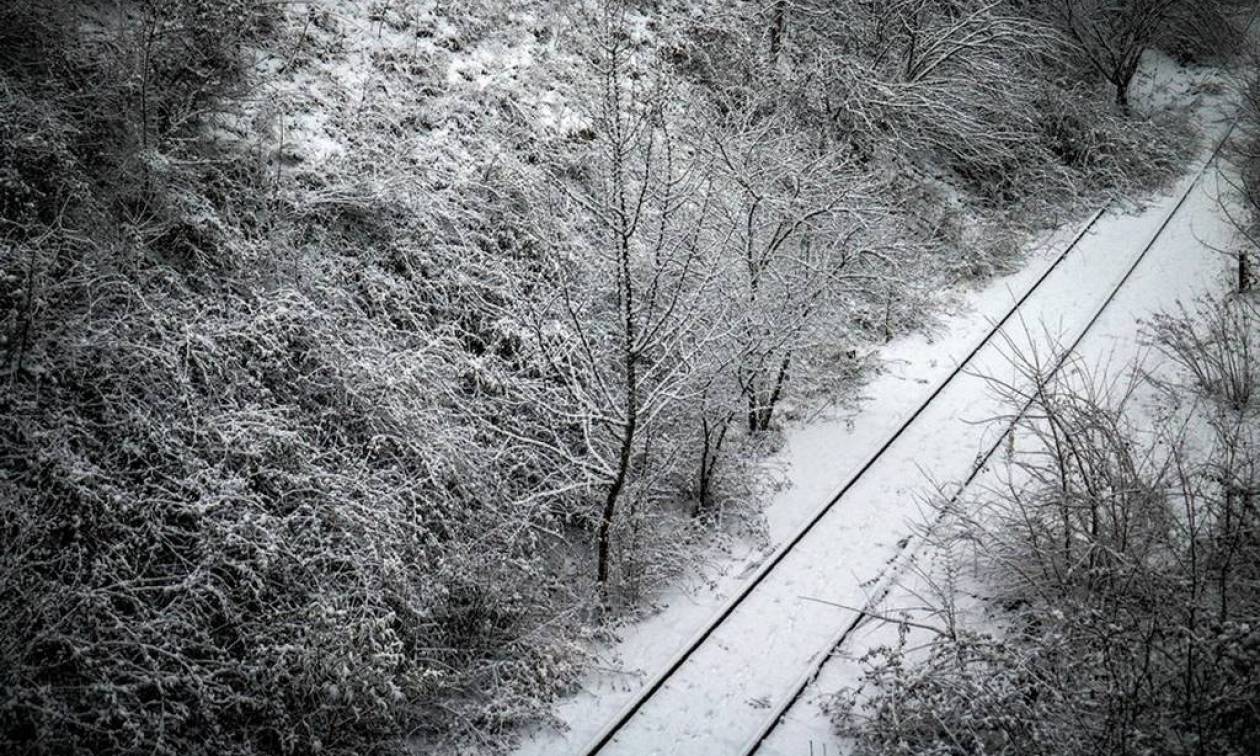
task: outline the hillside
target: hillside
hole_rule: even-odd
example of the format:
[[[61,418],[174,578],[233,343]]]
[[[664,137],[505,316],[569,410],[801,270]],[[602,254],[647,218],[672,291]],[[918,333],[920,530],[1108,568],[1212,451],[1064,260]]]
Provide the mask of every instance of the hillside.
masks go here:
[[[1183,106],[1144,110],[1058,17],[1016,0],[677,2],[244,0],[0,2],[0,571],[0,746],[15,752],[396,753],[415,735],[497,746],[513,726],[538,720],[589,664],[587,643],[695,568],[707,544],[753,532],[770,477],[761,464],[784,422],[857,390],[873,346],[925,325],[954,287],[1014,266],[1026,235],[1118,194],[1149,190],[1177,174],[1194,141]],[[1169,15],[1138,46],[1162,46],[1186,64],[1216,63],[1230,25],[1195,6],[1197,36]]]

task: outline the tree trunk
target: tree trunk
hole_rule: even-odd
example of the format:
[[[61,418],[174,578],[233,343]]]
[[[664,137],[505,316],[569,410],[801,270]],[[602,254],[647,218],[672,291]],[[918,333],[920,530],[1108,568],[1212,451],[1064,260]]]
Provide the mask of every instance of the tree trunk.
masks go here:
[[[1118,68],[1114,82],[1116,88],[1115,97],[1115,102],[1123,115],[1127,117],[1131,114],[1129,98],[1129,89],[1138,69],[1142,50],[1138,49],[1133,56]]]
[[[699,473],[697,481],[697,498],[692,517],[697,517],[707,511],[711,505],[712,485],[715,478],[721,450],[734,413],[719,421],[718,428],[710,423],[708,417],[702,417],[702,446]]]
[[[1128,117],[1131,113],[1128,98],[1128,87],[1127,83],[1116,83],[1115,102],[1122,115]]]
[[[787,13],[786,0],[778,0],[775,4],[772,12],[769,55],[771,64],[777,64],[781,52],[786,29],[786,19]]]
[[[769,430],[773,413],[781,397],[789,376],[789,370],[791,355],[789,354],[783,357],[778,371],[773,389],[768,399],[761,408],[761,413],[759,425],[759,430],[763,432]]]
[[[784,389],[788,380],[791,355],[787,354],[781,361],[774,383],[773,387],[768,396],[763,397],[762,392],[756,389],[756,383],[749,383],[752,387],[748,392],[748,425],[750,432],[755,433],[769,430],[775,408],[782,397]]]
[[[710,439],[706,428],[704,435],[697,486],[696,502],[693,511],[693,517],[698,517],[707,509],[710,483],[712,472],[712,468],[710,464]]]
[[[615,176],[616,205],[622,225],[617,229],[618,289],[621,301],[621,355],[625,372],[624,395],[624,423],[615,475],[605,500],[597,536],[597,580],[601,593],[605,592],[609,573],[611,529],[616,512],[617,501],[626,483],[629,474],[639,417],[638,364],[639,355],[636,348],[638,330],[635,312],[635,294],[631,266],[631,232],[624,224],[628,215],[621,169],[623,159],[619,151]]]
[[[606,588],[610,570],[611,530],[616,512],[617,502],[628,478],[636,421],[632,416],[622,440],[619,457],[618,470],[606,496],[597,535],[597,582],[602,593]]]

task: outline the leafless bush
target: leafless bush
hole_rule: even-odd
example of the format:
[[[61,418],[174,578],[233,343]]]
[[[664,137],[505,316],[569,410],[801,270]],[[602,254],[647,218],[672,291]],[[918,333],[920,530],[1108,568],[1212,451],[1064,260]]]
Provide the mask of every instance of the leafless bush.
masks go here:
[[[795,133],[809,132],[818,152],[846,154],[860,170],[903,178],[877,190],[882,196],[913,197],[926,185],[948,188],[924,207],[907,208],[909,226],[890,233],[900,244],[920,246],[906,260],[929,255],[958,272],[982,275],[1000,268],[1017,245],[980,230],[978,224],[934,223],[935,218],[961,213],[970,221],[992,214],[991,228],[1005,228],[1053,213],[1091,193],[1131,189],[1160,183],[1176,171],[1193,142],[1184,128],[1163,118],[1138,128],[1114,113],[1096,84],[1071,64],[1073,45],[1034,8],[1016,3],[942,3],[907,0],[875,7],[862,3],[829,4],[807,0],[794,0],[748,10],[728,9],[670,37],[664,53],[683,75],[700,82],[698,96],[714,99],[713,109],[729,122],[744,120],[762,128],[778,119],[789,120]],[[859,308],[878,310],[878,292],[864,291]],[[882,228],[897,226],[896,213],[888,213]],[[930,222],[926,234],[915,228],[921,219]],[[904,279],[919,276],[906,268]],[[690,35],[706,41],[702,49]]]
[[[1173,7],[1169,20],[1155,37],[1154,45],[1181,62],[1191,64],[1229,63],[1235,61],[1245,45],[1245,35],[1250,5],[1229,0],[1184,0]]]
[[[1073,753],[1180,752],[1247,753],[1260,725],[1251,702],[1260,688],[1254,669],[1260,645],[1254,626],[1260,614],[1255,592],[1256,515],[1246,502],[1255,483],[1257,446],[1247,423],[1223,422],[1190,392],[1159,421],[1166,430],[1154,436],[1138,432],[1132,419],[1134,391],[1143,390],[1135,368],[1111,380],[1071,359],[1060,374],[1049,369],[1059,361],[1028,350],[1017,357],[1017,383],[998,384],[1017,409],[1015,449],[1002,485],[941,514],[953,524],[941,528],[974,556],[998,626],[937,635],[922,663],[909,662],[906,648],[880,649],[868,659],[864,700],[847,692],[836,707],[837,721],[865,753]]]
[[[234,42],[252,18],[240,3],[119,3],[120,23],[98,29],[9,4],[1,33],[28,36],[4,48],[1,108],[20,117],[1,128],[3,390],[0,395],[0,748],[17,752],[390,752],[416,731],[497,733],[521,717],[541,717],[542,702],[577,674],[581,652],[571,643],[586,596],[564,580],[564,523],[547,505],[551,471],[482,421],[524,422],[494,384],[519,360],[519,343],[483,316],[500,272],[479,249],[529,265],[528,239],[506,233],[512,198],[464,183],[442,195],[329,171],[314,192],[267,185],[238,154],[219,154],[197,140],[196,119],[233,87]]]
[[[1160,47],[1185,61],[1201,62],[1206,59],[1229,60],[1240,46],[1246,21],[1239,21],[1240,9],[1231,3],[1218,0],[1054,0],[1035,10],[1042,13],[1066,33],[1090,67],[1112,84],[1116,104],[1123,113],[1129,113],[1129,89],[1143,53],[1149,48]]]
[[[5,741],[51,751],[88,745],[104,751],[173,750],[195,739],[224,752],[384,749],[414,726],[442,726],[442,712],[492,668],[505,645],[533,663],[510,674],[511,685],[544,673],[563,678],[568,653],[553,650],[548,582],[524,578],[541,570],[537,545],[519,516],[506,516],[488,459],[475,463],[474,430],[450,411],[432,385],[455,384],[458,353],[446,346],[382,348],[389,335],[295,291],[273,291],[268,300],[230,299],[220,308],[186,310],[154,281],[142,288],[117,278],[91,284],[97,316],[66,324],[60,336],[79,346],[39,356],[37,378],[10,395],[4,445],[4,585],[3,688],[11,693],[0,716]],[[55,416],[37,411],[40,401],[60,408]]]
[[[1085,190],[1157,181],[1173,170],[1181,141],[1163,125],[1147,125],[1157,133],[1158,148],[1130,133],[1128,126],[1107,111],[1088,83],[1072,79],[1069,44],[1052,26],[1015,8],[993,3],[940,4],[916,0],[896,3],[876,13],[854,8],[842,31],[819,31],[822,40],[845,51],[812,64],[810,79],[825,89],[812,97],[842,139],[875,160],[891,147],[899,157],[954,172],[957,182],[991,205],[1008,207],[1031,198],[1053,198],[1056,202]],[[862,40],[860,46],[829,35],[842,33]]]
[[[1180,304],[1176,313],[1162,313],[1154,317],[1148,328],[1148,335],[1160,350],[1190,373],[1198,391],[1223,403],[1234,411],[1245,412],[1250,407],[1253,391],[1260,376],[1260,367],[1256,361],[1257,314],[1254,305],[1241,297],[1225,297],[1218,299],[1203,299],[1191,310]]]

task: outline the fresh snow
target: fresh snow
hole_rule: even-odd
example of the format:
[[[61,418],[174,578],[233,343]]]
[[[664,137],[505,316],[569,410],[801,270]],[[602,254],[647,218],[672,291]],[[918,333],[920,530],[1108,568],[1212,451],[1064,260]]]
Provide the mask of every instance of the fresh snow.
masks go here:
[[[864,606],[901,539],[909,534],[935,484],[962,480],[999,430],[984,421],[1005,411],[983,376],[1014,377],[1003,357],[1002,339],[994,339],[886,453],[605,750],[609,754],[737,754],[809,664],[854,617],[853,607]],[[865,386],[862,411],[786,429],[784,447],[769,464],[786,467],[790,484],[766,505],[770,543],[780,544],[826,501],[945,377],[1043,271],[1080,228],[1067,226],[1035,245],[1024,268],[965,295],[937,338],[918,333],[895,340],[880,352],[888,369]],[[555,715],[567,728],[536,730],[519,747],[518,754],[579,753],[595,736],[755,572],[767,552],[751,549],[733,557],[723,574],[698,591],[681,586],[661,599],[662,611],[628,628],[605,655],[620,671],[592,670],[578,693],[557,706]],[[1228,248],[1234,231],[1217,207],[1220,185],[1210,171],[1078,350],[1088,360],[1121,363],[1138,350],[1139,319],[1207,289],[1220,290],[1228,279],[1228,262],[1215,249]],[[1110,211],[1030,299],[1004,331],[1015,343],[1048,336],[1070,343],[1196,177],[1190,174],[1142,210],[1126,207]],[[888,641],[889,626],[871,623],[845,648],[848,658],[834,659],[759,752],[791,754],[844,752],[818,704],[827,694],[856,683],[860,668],[852,662],[868,646]],[[1213,94],[1208,74],[1178,69],[1159,56],[1148,56],[1142,92],[1150,108],[1194,94]],[[1218,109],[1205,108],[1212,122],[1205,127],[1205,143],[1215,143],[1226,127]],[[885,605],[895,607],[911,599],[904,591],[891,595]]]

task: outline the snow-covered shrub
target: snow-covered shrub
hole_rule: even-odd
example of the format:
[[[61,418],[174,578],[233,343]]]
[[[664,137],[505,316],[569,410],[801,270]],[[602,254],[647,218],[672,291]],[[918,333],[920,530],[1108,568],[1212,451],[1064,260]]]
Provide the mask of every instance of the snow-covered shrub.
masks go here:
[[[838,696],[832,709],[840,731],[856,740],[858,753],[1198,753],[1244,754],[1253,749],[1260,726],[1253,704],[1260,691],[1260,571],[1260,525],[1255,508],[1260,452],[1254,424],[1238,413],[1221,413],[1203,400],[1203,383],[1154,386],[1170,392],[1155,435],[1138,431],[1131,416],[1138,371],[1113,382],[1074,360],[1054,376],[1045,369],[1056,360],[1033,354],[1019,357],[1021,381],[1034,388],[1028,394],[1002,383],[1015,408],[1032,403],[1018,422],[1019,452],[1012,451],[1007,476],[998,486],[941,511],[951,544],[975,560],[994,626],[983,631],[946,628],[933,637],[922,655],[900,646],[880,649],[869,657],[861,687]],[[1169,350],[1191,377],[1199,371],[1198,354]]]
[[[72,124],[58,111],[55,104],[30,97],[20,90],[9,88],[0,93],[0,214],[10,225],[10,234],[20,229],[30,231],[41,226],[51,225],[73,195],[82,191],[82,179],[72,147],[74,133]]]
[[[1138,124],[1108,111],[1098,96],[1090,93],[1088,86],[1052,84],[1042,87],[1036,101],[1038,139],[1056,159],[1078,177],[1074,181],[1087,191],[1129,191],[1161,184],[1172,176],[1192,151],[1195,141],[1183,121],[1165,116],[1149,119]]]
[[[1153,44],[1183,64],[1206,64],[1228,62],[1237,55],[1245,43],[1244,32],[1250,20],[1251,5],[1233,0],[1183,0],[1172,4],[1169,20],[1158,30]]]
[[[1093,89],[1058,77],[1056,37],[1031,22],[999,17],[976,22],[992,27],[993,46],[957,56],[914,79],[893,79],[883,85],[887,92],[870,92],[861,100],[886,104],[866,120],[892,124],[894,144],[923,155],[955,174],[960,184],[986,202],[1005,207],[1036,201],[1057,203],[1091,189],[1143,185],[1167,176],[1181,160],[1177,141],[1163,124],[1144,123],[1140,139],[1131,125],[1109,114]],[[866,77],[858,77],[852,85],[859,88]]]
[[[713,45],[699,51],[680,42],[671,48],[681,70],[706,82],[720,82],[718,107],[731,108],[768,85],[775,96],[757,98],[755,113],[787,112],[799,128],[820,132],[817,139],[846,146],[852,158],[869,169],[897,174],[910,169],[939,175],[968,194],[969,203],[997,210],[1062,203],[1092,191],[1150,185],[1168,177],[1181,162],[1189,142],[1174,123],[1144,122],[1139,127],[1109,111],[1110,104],[1091,74],[1071,62],[1073,45],[1029,8],[1016,4],[956,3],[911,0],[878,7],[848,2],[842,12],[823,12],[808,5],[789,4],[787,41],[778,66],[755,64],[765,56],[766,14],[721,14],[694,25]]]
[[[194,742],[221,752],[340,752],[390,748],[407,730],[446,726],[436,703],[449,706],[503,658],[556,657],[542,692],[571,674],[557,636],[537,628],[551,621],[552,583],[544,576],[539,547],[499,502],[511,496],[495,473],[494,452],[433,387],[454,384],[461,356],[452,344],[423,344],[368,318],[339,293],[285,290],[206,301],[165,277],[98,282],[87,291],[97,305],[93,318],[68,322],[40,341],[36,374],[9,397],[4,443],[4,553],[3,738],[15,748],[177,751]],[[510,719],[523,709],[511,708],[493,715]],[[482,716],[473,701],[461,716]]]
[[[1181,305],[1177,313],[1158,314],[1149,325],[1150,336],[1158,348],[1185,368],[1190,374],[1198,391],[1237,412],[1247,412],[1253,400],[1253,391],[1260,381],[1260,342],[1260,320],[1254,304],[1240,297],[1201,300],[1192,310]]]
[[[1065,647],[1050,645],[1029,647],[970,632],[932,642],[925,659],[911,662],[903,632],[897,645],[875,648],[862,657],[863,671],[859,687],[844,691],[826,703],[839,734],[856,739],[855,753],[865,756],[876,754],[915,756],[922,754],[1043,754],[1047,756],[1090,752],[1085,730],[1061,730],[1055,725],[1070,710],[1072,692],[1059,686],[1063,681],[1058,671]],[[877,692],[869,698],[863,697],[868,690]]]
[[[547,534],[563,530],[537,490],[553,482],[484,420],[522,412],[496,399],[495,376],[516,359],[510,333],[501,333],[480,307],[504,278],[492,254],[528,261],[527,242],[513,241],[510,217],[466,181],[421,213],[331,172],[308,193],[278,188],[274,171],[201,142],[197,119],[236,87],[237,33],[252,18],[245,4],[200,2],[117,4],[124,16],[98,28],[74,15],[80,7],[4,8],[0,32],[20,40],[1,54],[4,124],[1,128],[0,360],[5,385],[0,404],[0,750],[19,752],[363,753],[397,751],[414,731],[494,733],[521,717],[540,717],[542,704],[578,672],[573,636],[586,592],[573,587]],[[444,201],[489,209],[486,219],[452,210]],[[152,30],[148,64],[136,48]]]

